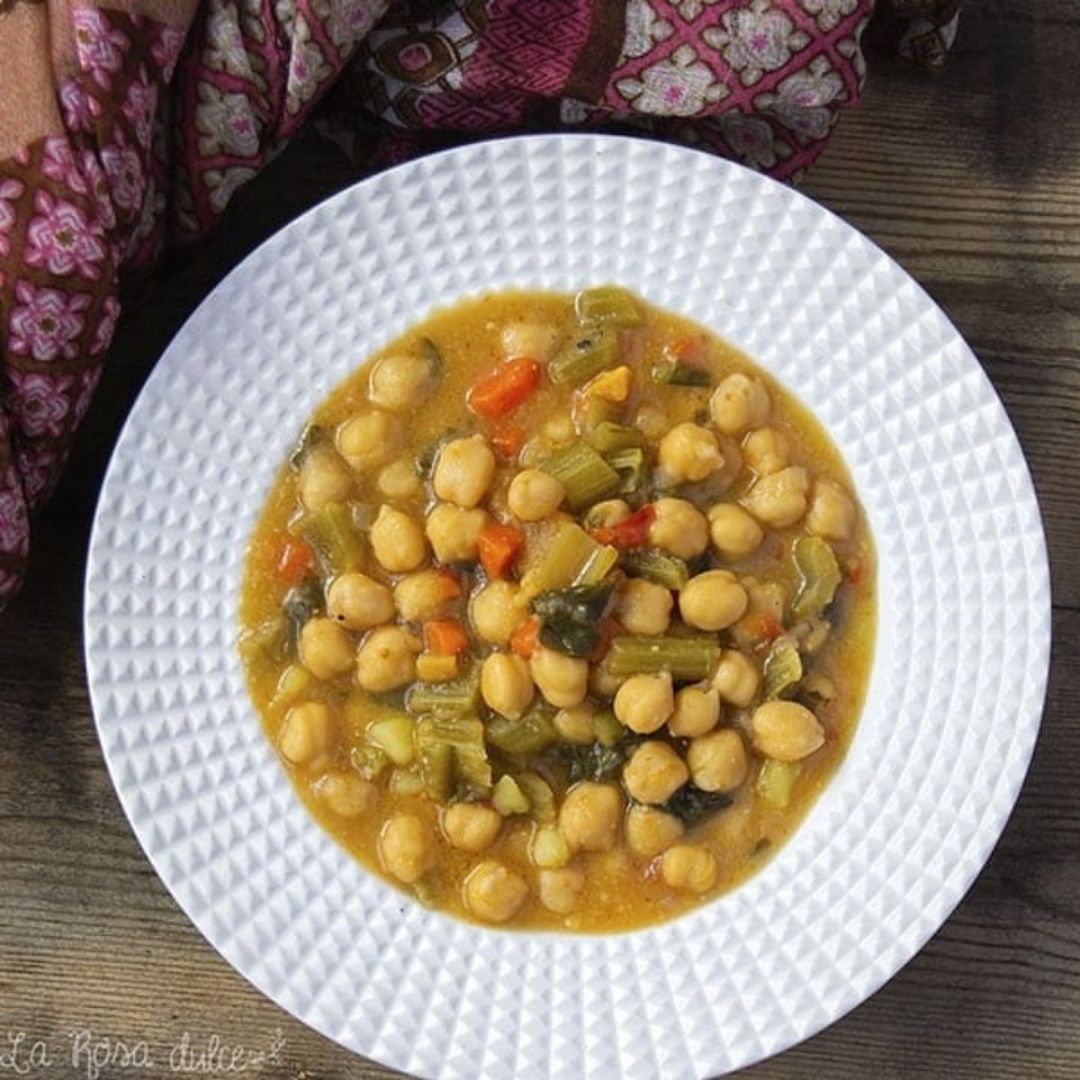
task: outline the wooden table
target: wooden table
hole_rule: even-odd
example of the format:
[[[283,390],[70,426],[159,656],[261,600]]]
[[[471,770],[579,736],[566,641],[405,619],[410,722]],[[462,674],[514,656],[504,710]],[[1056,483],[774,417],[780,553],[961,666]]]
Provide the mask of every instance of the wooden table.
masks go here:
[[[1080,1077],[1080,753],[1080,665],[1068,658],[1080,640],[1080,530],[1076,514],[1080,443],[1080,100],[1075,89],[1080,16],[1072,0],[987,0],[966,12],[956,53],[938,76],[875,57],[863,108],[845,118],[804,189],[871,236],[902,263],[944,307],[976,351],[1004,400],[1028,456],[1041,500],[1054,570],[1054,666],[1042,735],[1019,805],[990,862],[954,915],[916,959],[871,1000],[819,1037],[744,1074],[762,1078]],[[125,316],[103,384],[77,443],[71,468],[37,527],[34,563],[24,591],[0,621],[0,1073],[13,1075],[5,1034],[25,1033],[19,1060],[29,1060],[33,1040],[43,1040],[52,1064],[34,1077],[87,1076],[87,1040],[148,1044],[155,1069],[105,1067],[102,1077],[167,1075],[170,1064],[187,1065],[215,1038],[252,1056],[278,1043],[277,1062],[246,1058],[249,1076],[329,1079],[387,1074],[308,1030],[255,991],[216,954],[176,906],[143,857],[110,786],[92,723],[84,676],[80,622],[85,549],[97,491],[115,436],[139,386],[181,322],[229,267],[279,225],[353,179],[349,170],[328,148],[305,138],[237,199],[217,239],[195,260],[166,276]],[[71,1068],[71,1050],[80,1048],[79,1072]]]

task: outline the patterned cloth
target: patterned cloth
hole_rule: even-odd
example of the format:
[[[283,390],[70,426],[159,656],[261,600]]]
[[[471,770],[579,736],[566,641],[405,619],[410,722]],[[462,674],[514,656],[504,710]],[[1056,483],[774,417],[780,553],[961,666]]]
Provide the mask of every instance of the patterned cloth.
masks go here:
[[[820,154],[840,109],[857,102],[865,71],[860,43],[874,0],[348,0],[115,0],[103,7],[86,0],[0,0],[0,607],[20,583],[29,553],[31,515],[54,487],[98,380],[120,311],[118,280],[147,271],[165,247],[189,244],[207,234],[235,192],[281,149],[341,75],[319,122],[367,171],[440,145],[488,133],[566,127],[632,129],[697,145],[793,180]],[[928,34],[944,48],[951,39],[955,5],[936,0],[891,0],[889,28],[908,52],[934,62]]]

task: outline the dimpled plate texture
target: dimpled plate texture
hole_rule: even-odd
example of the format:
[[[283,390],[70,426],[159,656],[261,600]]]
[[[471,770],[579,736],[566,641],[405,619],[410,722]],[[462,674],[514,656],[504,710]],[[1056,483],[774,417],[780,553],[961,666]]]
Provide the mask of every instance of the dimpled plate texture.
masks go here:
[[[860,234],[796,192],[725,161],[655,143],[611,137],[550,136],[477,144],[383,172],[313,209],[259,248],[209,296],[169,346],[131,413],[107,474],[91,542],[84,612],[87,665],[100,738],[119,797],[151,862],[190,918],[236,969],[293,1015],[350,1049],[416,1075],[447,1077],[701,1077],[749,1064],[811,1035],[869,996],[910,958],[947,917],[985,861],[1018,794],[1039,725],[1049,653],[1049,586],[1041,522],[1024,458],[1001,405],[965,342],[917,284]],[[757,876],[730,894],[666,925],[629,934],[582,936],[487,930],[426,910],[369,874],[313,822],[293,792],[250,705],[234,643],[244,548],[272,478],[312,408],[366,356],[438,306],[500,286],[572,289],[610,280],[713,328],[793,388],[827,426],[849,464],[879,548],[880,615],[876,657],[864,716],[846,761],[797,834]]]

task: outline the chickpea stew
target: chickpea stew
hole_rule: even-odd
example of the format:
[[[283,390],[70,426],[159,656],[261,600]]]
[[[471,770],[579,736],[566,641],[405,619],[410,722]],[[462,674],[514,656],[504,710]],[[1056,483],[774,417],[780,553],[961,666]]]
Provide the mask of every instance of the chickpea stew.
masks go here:
[[[273,486],[247,551],[240,646],[250,690],[268,735],[301,797],[322,825],[367,866],[428,905],[485,924],[594,932],[630,929],[666,920],[738,884],[760,867],[798,824],[843,757],[857,723],[871,664],[875,623],[875,565],[871,537],[840,455],[809,411],[740,353],[700,327],[609,286],[570,296],[538,292],[494,293],[434,314],[357,370],[319,406]]]

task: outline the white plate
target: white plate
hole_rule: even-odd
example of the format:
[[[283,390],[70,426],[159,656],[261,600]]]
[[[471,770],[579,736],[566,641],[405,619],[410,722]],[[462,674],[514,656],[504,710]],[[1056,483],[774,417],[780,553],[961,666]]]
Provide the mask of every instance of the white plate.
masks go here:
[[[412,1073],[441,1077],[708,1076],[759,1060],[811,1035],[865,999],[909,959],[948,916],[988,856],[1016,799],[1038,729],[1049,656],[1049,592],[1044,537],[1025,461],[1002,407],[968,347],[923,291],[867,239],[798,193],[740,167],[684,149],[620,138],[557,135],[486,143],[427,158],[376,176],[316,207],[258,249],[213,292],[177,335],[144,388],[117,445],[100,500],[90,549],[85,608],[86,659],[100,738],[121,802],[153,866],[194,923],[237,970],[293,1015],[350,1049]],[[483,930],[426,910],[371,876],[315,824],[293,793],[250,705],[234,645],[243,549],[273,475],[315,404],[370,353],[442,303],[507,285],[566,289],[613,280],[726,336],[793,389],[827,426],[849,464],[879,548],[880,628],[867,706],[847,760],[800,830],[763,872],[732,893],[675,922],[627,935],[575,936]]]

